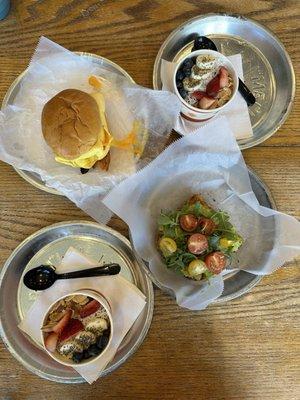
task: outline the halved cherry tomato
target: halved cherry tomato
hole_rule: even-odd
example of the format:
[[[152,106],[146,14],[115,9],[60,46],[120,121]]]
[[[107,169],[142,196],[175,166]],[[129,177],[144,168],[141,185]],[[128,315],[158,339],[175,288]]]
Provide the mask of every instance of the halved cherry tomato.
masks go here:
[[[198,255],[204,252],[208,247],[208,241],[205,235],[198,233],[194,233],[196,234],[191,235],[188,240],[188,249],[190,253]]]
[[[197,228],[198,224],[198,219],[192,214],[185,214],[187,215],[182,215],[179,220],[180,225],[183,230],[187,232],[191,232],[195,230]]]
[[[201,232],[205,234],[206,235],[211,235],[214,231],[216,227],[216,225],[214,221],[212,219],[206,218],[202,217],[204,218],[200,218],[199,222],[198,220],[198,225],[201,230]]]
[[[209,254],[205,257],[205,263],[209,271],[210,271],[215,274],[218,274],[225,268],[226,264],[226,256],[221,252],[217,251]]]

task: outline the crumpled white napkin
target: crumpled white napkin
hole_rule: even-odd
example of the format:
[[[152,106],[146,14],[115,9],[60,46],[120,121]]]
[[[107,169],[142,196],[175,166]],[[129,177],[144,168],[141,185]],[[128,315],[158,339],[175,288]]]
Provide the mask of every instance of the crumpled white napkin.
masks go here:
[[[247,104],[239,92],[238,91],[235,99],[225,109],[215,116],[212,120],[220,116],[226,116],[233,132],[237,140],[249,138],[253,136],[253,132]],[[164,60],[162,60],[161,67],[161,71],[162,89],[173,92],[173,76],[177,63]],[[174,129],[182,135],[186,135],[195,132],[200,127],[206,124],[208,121],[198,122],[189,121],[178,115]],[[236,55],[228,56],[228,58],[232,63],[237,72],[238,76],[243,80],[243,70],[241,53]]]
[[[18,327],[36,342],[41,342],[40,328],[46,312],[50,305],[57,299],[72,292],[83,289],[92,289],[96,291],[101,289],[101,294],[105,296],[111,306],[112,315],[114,327],[114,333],[110,347],[102,357],[89,365],[83,366],[77,366],[73,368],[90,384],[100,377],[102,372],[115,355],[123,339],[142,311],[146,303],[145,295],[135,286],[122,277],[118,275],[117,276],[97,277],[63,280],[56,281],[52,287],[42,292],[38,297],[23,320],[22,320]],[[57,268],[57,273],[69,272],[75,269],[83,269],[91,266],[95,266],[97,262],[87,258],[71,246],[67,251],[61,263]]]
[[[231,268],[243,270],[256,275],[270,274],[292,258],[300,255],[300,223],[293,217],[259,205],[258,201],[252,189],[247,168],[241,152],[225,117],[219,117],[200,128],[192,135],[185,136],[173,143],[150,164],[133,176],[125,180],[111,191],[103,200],[106,205],[129,225],[135,249],[139,256],[149,263],[149,268],[156,281],[173,293],[180,306],[195,310],[203,309],[221,294],[223,289],[223,276],[218,275],[208,281],[196,282],[188,279],[167,268],[157,248],[158,218],[162,210],[175,210],[194,194],[200,193],[214,209],[228,212],[230,220],[245,241],[231,261]]]

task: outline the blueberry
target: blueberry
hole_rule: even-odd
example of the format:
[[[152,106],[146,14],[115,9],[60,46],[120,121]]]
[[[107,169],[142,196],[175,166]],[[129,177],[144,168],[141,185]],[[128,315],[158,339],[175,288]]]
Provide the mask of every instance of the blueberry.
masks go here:
[[[106,347],[109,341],[109,333],[107,334],[103,334],[102,339],[102,343],[103,349]]]
[[[83,352],[75,352],[72,357],[72,360],[76,363],[80,363],[82,361],[83,357]]]
[[[99,349],[103,350],[103,346],[102,341],[103,336],[101,336],[103,335],[99,336],[96,343]]]
[[[183,67],[182,70],[183,73],[185,78],[191,75],[191,68],[189,67]]]
[[[81,175],[82,174],[86,174],[89,170],[89,169],[84,168],[80,168]]]
[[[179,92],[180,96],[183,98],[187,97],[186,96],[186,91],[184,89],[180,89]]]
[[[88,359],[92,356],[89,354],[89,349],[85,350],[82,354],[83,354],[83,359]]]
[[[188,68],[191,69],[193,67],[194,63],[193,59],[191,58],[187,58],[189,59],[184,60],[182,64],[183,69],[184,68]]]
[[[98,344],[92,344],[87,350],[91,358],[92,357],[99,355],[102,350],[96,345]]]
[[[109,341],[109,332],[104,332],[103,335],[100,336],[97,341],[97,346],[102,350],[106,347]]]
[[[177,72],[176,77],[176,81],[182,81],[185,77],[185,76],[182,70],[180,68]]]
[[[177,88],[179,90],[183,88],[183,84],[182,81],[178,81],[180,82],[176,82]]]

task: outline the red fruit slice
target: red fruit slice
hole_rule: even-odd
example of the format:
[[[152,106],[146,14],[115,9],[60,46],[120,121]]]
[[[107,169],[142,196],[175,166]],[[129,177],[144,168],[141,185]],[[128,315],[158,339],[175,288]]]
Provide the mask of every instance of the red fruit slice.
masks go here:
[[[204,252],[208,247],[208,242],[207,237],[202,234],[198,233],[194,233],[196,234],[191,235],[188,240],[188,249],[190,253],[198,255]]]
[[[80,320],[71,318],[68,323],[63,330],[60,335],[60,340],[63,341],[76,334],[85,328]]]
[[[58,341],[59,336],[57,333],[53,332],[49,334],[44,341],[45,346],[48,351],[52,353],[55,352],[57,343]]]
[[[98,301],[94,300],[92,300],[81,309],[80,313],[80,317],[83,318],[84,318],[94,313],[100,308],[100,304]]]
[[[198,219],[192,214],[185,214],[187,215],[182,215],[179,220],[180,225],[183,230],[187,232],[191,232],[195,230],[197,227],[198,223]]]
[[[214,231],[216,227],[216,225],[214,221],[208,218],[200,218],[198,225],[201,230],[203,234],[207,235],[211,235]]]
[[[207,96],[205,92],[201,91],[196,91],[192,93],[191,96],[197,99],[197,100],[201,100],[203,97]]]
[[[59,321],[52,329],[53,332],[58,333],[58,334],[62,332],[65,327],[68,323],[72,315],[72,310],[68,309],[64,315]]]
[[[213,98],[206,96],[207,97],[203,97],[198,103],[198,106],[202,109],[207,109],[211,107],[212,105],[216,100]]]
[[[221,88],[220,83],[220,76],[219,74],[213,78],[207,85],[206,90],[207,95],[211,97],[216,97],[218,93],[218,92]]]
[[[228,78],[228,71],[225,67],[221,67],[219,72],[220,82],[219,80],[220,88],[224,88],[224,87],[228,86],[229,81]]]
[[[210,271],[215,274],[218,274],[225,268],[226,264],[226,256],[221,252],[213,252],[211,253],[205,257],[205,261],[204,259],[206,265],[209,270]]]

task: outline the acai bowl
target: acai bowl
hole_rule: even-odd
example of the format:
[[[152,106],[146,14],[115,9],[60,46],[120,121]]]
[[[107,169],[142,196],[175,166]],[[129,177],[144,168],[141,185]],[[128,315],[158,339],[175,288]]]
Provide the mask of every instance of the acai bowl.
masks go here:
[[[173,81],[174,90],[181,102],[181,115],[188,120],[197,121],[206,120],[211,118],[228,106],[236,96],[238,88],[238,76],[230,60],[221,53],[211,50],[197,50],[192,52],[178,63],[174,72]]]
[[[45,315],[41,328],[41,337],[43,346],[47,353],[56,361],[63,365],[70,366],[86,365],[91,363],[102,357],[109,347],[112,339],[113,331],[113,326],[112,317],[108,301],[99,293],[92,290],[81,290],[64,296],[58,299],[50,306]]]

